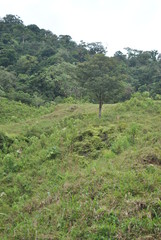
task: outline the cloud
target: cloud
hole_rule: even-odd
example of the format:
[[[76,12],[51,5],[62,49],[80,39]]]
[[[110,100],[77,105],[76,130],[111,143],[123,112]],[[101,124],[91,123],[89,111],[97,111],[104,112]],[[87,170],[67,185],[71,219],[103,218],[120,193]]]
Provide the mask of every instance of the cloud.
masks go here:
[[[41,28],[47,29],[58,35],[63,34],[68,34],[76,41],[82,40],[89,42],[100,41],[108,45],[108,49],[111,55],[115,51],[129,46],[133,48],[146,50],[155,49],[161,49],[160,43],[161,41],[161,34],[159,33],[160,23],[161,1],[159,0],[97,0],[30,0],[26,1],[14,0],[0,0],[1,7],[0,10],[0,16],[2,17],[7,13],[15,14],[19,15],[26,25],[31,24],[36,24]]]

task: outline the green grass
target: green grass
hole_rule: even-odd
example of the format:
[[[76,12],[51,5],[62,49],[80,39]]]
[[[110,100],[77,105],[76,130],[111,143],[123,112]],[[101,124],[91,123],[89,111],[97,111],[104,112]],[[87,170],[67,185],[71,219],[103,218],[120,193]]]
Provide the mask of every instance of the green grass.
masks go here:
[[[126,102],[113,105],[104,105],[101,119],[97,117],[98,106],[91,104],[61,104],[38,109],[3,99],[3,108],[0,129],[1,134],[0,141],[0,189],[0,239],[70,239],[93,239],[97,240],[108,239],[161,239],[161,233],[161,147],[161,125],[160,121],[161,111],[161,103],[150,99],[140,99],[134,98]]]

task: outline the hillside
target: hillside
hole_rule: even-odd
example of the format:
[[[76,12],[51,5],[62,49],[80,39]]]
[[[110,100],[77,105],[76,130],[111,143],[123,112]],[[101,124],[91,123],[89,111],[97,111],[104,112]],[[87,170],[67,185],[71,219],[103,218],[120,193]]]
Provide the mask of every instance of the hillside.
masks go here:
[[[68,240],[83,239],[101,239],[141,239],[161,239],[161,233],[161,154],[161,125],[160,121],[161,113],[161,106],[160,101],[155,101],[143,95],[136,95],[125,103],[109,104],[103,105],[102,119],[98,119],[98,106],[94,104],[53,104],[38,108],[1,98],[0,105],[1,116],[0,129],[0,239],[6,240],[11,239],[55,239]]]
[[[156,100],[161,98],[161,55],[157,50],[145,51],[129,48],[125,48],[125,54],[118,50],[112,57],[108,57],[108,52],[101,42],[95,42],[87,43],[82,40],[79,44],[73,41],[71,36],[67,35],[57,35],[49,30],[41,29],[36,24],[25,25],[19,17],[8,13],[6,16],[0,19],[0,97],[5,97],[11,100],[20,101],[26,104],[36,106],[42,106],[53,101],[59,103],[66,101],[66,99],[71,97],[76,100],[82,100],[94,103],[100,102],[98,95],[103,99],[103,103],[115,103],[124,101],[130,99],[133,93],[138,92],[149,92],[149,96]]]

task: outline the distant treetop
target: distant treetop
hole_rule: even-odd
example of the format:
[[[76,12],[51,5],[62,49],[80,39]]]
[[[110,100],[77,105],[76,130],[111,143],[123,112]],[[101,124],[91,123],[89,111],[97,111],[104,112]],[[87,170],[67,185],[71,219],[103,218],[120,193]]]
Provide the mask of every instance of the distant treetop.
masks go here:
[[[10,14],[7,14],[6,16],[1,19],[6,23],[12,24],[10,23],[15,24],[23,24],[23,22],[20,18],[19,16]]]

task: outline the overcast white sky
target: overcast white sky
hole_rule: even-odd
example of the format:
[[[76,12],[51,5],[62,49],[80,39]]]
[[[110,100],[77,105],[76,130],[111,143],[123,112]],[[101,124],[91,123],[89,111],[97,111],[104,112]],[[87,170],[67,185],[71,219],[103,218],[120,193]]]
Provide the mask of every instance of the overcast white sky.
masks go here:
[[[108,55],[114,54],[117,50],[121,50],[126,47],[134,48],[140,50],[157,50],[161,53],[161,0],[24,0],[0,0],[0,17],[3,17],[7,14],[12,14],[20,16],[25,25],[36,24],[39,28],[43,28],[49,30],[58,35],[65,34],[70,35],[74,41],[84,40],[86,42],[101,42],[107,47]]]

